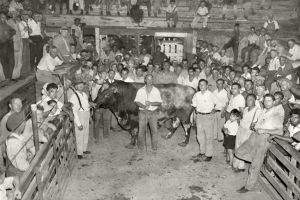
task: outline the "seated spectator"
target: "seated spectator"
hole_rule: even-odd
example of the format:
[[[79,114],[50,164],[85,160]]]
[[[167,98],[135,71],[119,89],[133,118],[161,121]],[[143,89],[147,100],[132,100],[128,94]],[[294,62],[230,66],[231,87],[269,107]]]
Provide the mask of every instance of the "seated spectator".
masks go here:
[[[32,159],[32,154],[28,154],[27,148],[25,144],[26,141],[24,139],[23,133],[25,126],[25,116],[24,112],[17,112],[19,113],[15,113],[11,114],[7,121],[6,125],[8,130],[11,132],[10,136],[7,138],[6,143],[7,163],[6,176],[18,176],[20,177],[23,173],[23,172],[27,170],[30,164],[30,160]]]
[[[193,28],[196,28],[197,25],[200,20],[204,21],[203,22],[203,26],[201,27],[206,28],[207,28],[207,24],[209,15],[208,7],[207,9],[206,5],[204,1],[202,1],[199,6],[196,13],[195,12],[195,16],[191,24],[192,29]]]
[[[269,14],[267,18],[267,20],[264,24],[263,26],[267,31],[267,33],[271,34],[269,35],[273,35],[279,30],[279,26],[277,21],[275,19],[274,21],[274,16],[273,14]]]
[[[189,86],[193,88],[197,91],[198,90],[198,86],[199,78],[198,80],[195,76],[195,69],[191,67],[188,70],[188,77],[184,78],[182,84],[183,85]]]
[[[246,80],[250,80],[251,79],[250,68],[248,65],[244,65],[243,68],[243,74],[240,76],[242,77],[246,79]]]
[[[292,61],[293,68],[296,68],[300,66],[300,45],[296,44],[295,40],[293,39],[292,39],[288,41],[289,51],[290,52],[286,55],[285,55],[288,59]]]
[[[138,66],[136,69],[135,74],[134,82],[140,83],[144,83],[144,78],[143,67],[142,66]]]
[[[128,76],[129,72],[130,71],[126,68],[123,68],[121,72],[121,75],[122,79],[121,80],[128,83],[133,82],[135,81],[133,80]]]
[[[295,109],[291,111],[291,116],[289,122],[290,122],[288,126],[287,130],[285,130],[285,134],[283,136],[277,135],[273,135],[269,138],[269,142],[270,141],[276,138],[282,140],[289,142],[298,152],[300,149],[300,109]]]
[[[71,55],[74,60],[79,60],[80,59],[80,55],[77,51],[76,49],[76,45],[74,44],[70,44],[70,49]]]
[[[234,109],[236,109],[242,113],[245,106],[245,101],[244,97],[240,94],[240,91],[241,87],[239,83],[233,83],[231,89],[231,96],[228,104],[226,108],[225,119],[228,120],[230,116],[230,112]]]
[[[168,28],[170,28],[171,18],[173,21],[173,26],[171,27],[175,28],[178,22],[178,18],[177,7],[175,3],[175,0],[170,0],[170,4],[168,6],[166,10],[166,17]]]
[[[141,64],[145,66],[148,65],[148,64],[152,58],[153,57],[149,54],[147,52],[146,48],[143,48],[140,56],[140,60]],[[126,59],[126,56],[125,57]]]
[[[111,71],[112,69],[115,73],[115,78],[113,79],[117,80],[121,80],[122,78],[117,68],[117,65],[114,63],[113,63],[110,68]]]
[[[11,176],[9,177],[5,176],[5,168],[0,168],[0,199],[3,200],[8,200],[21,199],[21,194],[19,186],[20,186],[19,179],[19,177],[15,176]]]
[[[158,73],[155,80],[157,81],[156,84],[164,84],[173,83],[177,83],[177,77],[176,73],[172,72],[170,69],[171,65],[170,67],[170,63],[169,61],[165,61],[164,63],[163,70],[162,72]]]
[[[246,79],[244,85],[245,91],[242,92],[242,94],[246,101],[246,97],[250,94],[256,94],[256,91],[255,90],[253,81],[250,79]]]
[[[39,105],[43,107],[45,111],[46,110],[49,110],[49,106],[47,102],[50,100],[54,100],[57,101],[57,106],[60,112],[63,106],[63,103],[57,99],[57,96],[59,88],[57,84],[53,83],[48,83],[46,87],[46,92],[42,98],[42,100],[36,103]]]
[[[250,55],[253,50],[257,48],[259,48],[259,38],[256,33],[255,31],[255,27],[251,27],[250,29],[251,31],[247,38],[248,45],[242,49],[241,54],[241,58],[243,63],[248,63],[249,61]]]
[[[69,7],[70,11],[69,9],[69,14],[73,14],[73,11],[78,11],[76,10],[80,9],[80,14],[83,15],[84,13],[83,14],[84,8],[84,1],[82,0],[78,0],[80,1],[75,2],[75,0],[69,0]]]
[[[0,134],[1,132],[0,139],[0,168],[3,167],[4,167],[5,151],[5,142],[7,138],[10,134],[10,131],[7,129],[6,124],[8,119],[13,113],[17,113],[21,112],[23,105],[22,106],[22,101],[21,99],[17,97],[14,97],[10,99],[9,104],[9,109],[10,109],[8,113],[4,115],[5,116],[1,119],[0,126]]]

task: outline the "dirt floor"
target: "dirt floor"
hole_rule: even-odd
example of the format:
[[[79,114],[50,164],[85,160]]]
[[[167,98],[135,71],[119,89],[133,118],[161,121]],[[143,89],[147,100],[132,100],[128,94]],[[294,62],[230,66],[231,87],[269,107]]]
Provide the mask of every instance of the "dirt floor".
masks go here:
[[[265,192],[258,189],[252,192],[245,194],[239,194],[235,191],[243,186],[247,173],[236,174],[226,165],[222,145],[216,141],[215,146],[215,156],[210,163],[205,163],[201,162],[195,163],[191,160],[191,156],[198,153],[198,147],[193,130],[192,135],[192,140],[188,146],[184,148],[178,146],[177,143],[183,141],[183,131],[179,129],[171,140],[166,140],[160,137],[159,144],[159,149],[157,153],[153,153],[150,149],[150,138],[148,138],[148,151],[143,154],[139,154],[136,149],[130,150],[124,147],[129,141],[129,135],[125,132],[113,132],[109,139],[102,140],[100,144],[95,144],[91,139],[89,148],[93,153],[78,162],[74,170],[63,200],[242,200],[271,200]],[[166,130],[160,128],[160,134],[165,136]]]

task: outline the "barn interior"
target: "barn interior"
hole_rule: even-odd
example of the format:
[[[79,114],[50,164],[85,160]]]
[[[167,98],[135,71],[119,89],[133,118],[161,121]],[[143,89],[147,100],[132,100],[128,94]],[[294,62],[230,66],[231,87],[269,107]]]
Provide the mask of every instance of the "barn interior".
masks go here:
[[[90,118],[88,150],[92,153],[85,155],[83,159],[78,159],[76,152],[76,141],[74,123],[68,115],[64,115],[55,121],[58,130],[52,131],[48,142],[42,145],[36,142],[38,133],[33,130],[33,139],[36,152],[30,163],[29,167],[20,178],[21,200],[28,200],[152,200],[272,200],[300,200],[300,153],[287,142],[279,141],[274,142],[263,165],[271,166],[272,170],[261,169],[255,190],[242,194],[235,192],[244,185],[248,172],[234,173],[226,163],[223,145],[218,140],[214,140],[214,155],[211,162],[199,162],[190,158],[199,152],[199,147],[196,136],[196,128],[192,127],[190,140],[187,146],[182,147],[177,144],[185,140],[185,130],[180,126],[171,138],[166,138],[170,131],[164,126],[159,127],[158,151],[152,151],[151,144],[150,130],[146,130],[146,148],[143,153],[139,152],[136,146],[132,149],[124,148],[130,141],[130,134],[117,124],[117,119],[113,118],[111,131],[109,137],[103,137],[103,123],[99,129],[95,129],[94,115]],[[143,18],[137,24],[131,17],[127,16],[128,8],[126,4],[117,6],[117,1],[112,1],[112,6],[107,10],[99,1],[91,2],[89,13],[82,13],[77,7],[71,15],[64,4],[61,12],[59,8],[59,3],[55,1],[56,7],[49,9],[50,1],[37,1],[46,5],[44,10],[40,11],[43,16],[42,23],[49,37],[57,35],[62,27],[71,27],[77,17],[82,22],[83,41],[92,44],[99,56],[103,51],[108,39],[113,39],[118,47],[124,47],[125,51],[136,50],[139,55],[144,48],[152,56],[155,52],[158,45],[172,63],[181,63],[184,59],[193,60],[197,54],[200,41],[210,41],[214,44],[221,47],[232,38],[234,24],[239,23],[241,35],[247,37],[250,31],[250,27],[262,27],[270,14],[274,15],[280,26],[280,30],[276,34],[276,40],[283,44],[292,39],[299,41],[300,31],[300,5],[299,0],[272,0],[271,7],[261,8],[261,0],[244,1],[243,7],[239,2],[237,9],[237,19],[231,11],[224,20],[222,13],[222,8],[217,1],[212,1],[212,7],[209,14],[208,29],[192,28],[190,25],[194,18],[195,8],[190,8],[192,0],[176,0],[179,18],[176,27],[167,28],[165,5],[157,14],[152,4],[152,10],[149,17],[146,5],[140,5],[143,12]],[[9,110],[9,105],[11,98],[17,95],[21,97],[25,114],[34,120],[36,116],[36,104],[41,95],[41,85],[37,83],[35,71],[28,75],[15,79],[0,77],[0,120]],[[55,69],[52,76],[58,77],[62,86],[61,97],[67,102],[67,81],[73,81],[74,75],[80,66],[80,62],[63,64]],[[245,9],[252,10],[246,20],[243,16]],[[95,131],[99,132],[100,138],[98,142],[94,139]],[[228,55],[233,58],[233,52],[230,48]],[[109,10],[111,15],[100,15],[101,11],[105,14]],[[202,19],[197,23],[201,27]]]

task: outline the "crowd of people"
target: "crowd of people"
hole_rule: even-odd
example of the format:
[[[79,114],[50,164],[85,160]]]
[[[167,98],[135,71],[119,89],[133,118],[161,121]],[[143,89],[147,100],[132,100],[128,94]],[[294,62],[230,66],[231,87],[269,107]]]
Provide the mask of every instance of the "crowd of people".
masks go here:
[[[226,160],[235,172],[245,171],[245,162],[252,162],[245,187],[237,191],[243,193],[253,189],[266,153],[272,139],[278,138],[292,143],[296,149],[300,150],[300,117],[299,100],[290,92],[291,84],[299,84],[300,47],[293,38],[288,41],[286,46],[276,39],[276,34],[279,28],[278,24],[271,14],[263,27],[251,27],[249,35],[242,40],[239,28],[239,24],[235,24],[232,37],[222,46],[218,46],[211,41],[197,40],[196,55],[186,57],[180,63],[174,62],[157,46],[154,52],[148,52],[146,48],[142,48],[139,53],[138,49],[119,46],[111,36],[102,40],[101,48],[98,55],[93,41],[84,40],[80,19],[76,18],[72,27],[61,27],[58,35],[53,38],[47,38],[46,43],[40,21],[41,17],[40,13],[30,13],[20,8],[12,9],[20,6],[15,0],[8,14],[9,20],[5,13],[1,12],[1,23],[8,23],[16,32],[13,39],[14,59],[12,67],[2,67],[14,71],[4,71],[7,78],[17,78],[35,71],[37,79],[37,92],[43,94],[38,100],[38,123],[43,123],[39,128],[39,135],[40,143],[47,143],[49,137],[49,131],[57,128],[49,121],[59,114],[63,106],[60,80],[52,74],[56,67],[64,63],[80,63],[80,67],[75,73],[76,80],[72,83],[75,88],[69,90],[68,100],[73,104],[73,109],[78,159],[83,159],[85,154],[92,153],[88,151],[89,133],[89,121],[101,118],[102,124],[95,124],[94,138],[97,143],[100,139],[99,127],[103,126],[103,137],[109,137],[111,126],[116,129],[117,123],[109,109],[101,109],[91,112],[92,103],[97,97],[98,91],[117,81],[146,83],[146,87],[142,88],[136,96],[135,101],[140,108],[140,120],[145,122],[145,117],[149,117],[146,122],[151,124],[151,131],[157,131],[154,112],[162,102],[159,91],[155,89],[155,84],[167,84],[171,83],[189,86],[196,90],[191,104],[195,109],[191,123],[195,125],[200,152],[192,158],[196,162],[210,162],[214,154],[214,139],[222,143],[226,153]],[[28,168],[35,153],[32,137],[32,122],[26,118],[22,108],[22,102],[20,98],[14,96],[9,103],[10,111],[1,120],[1,153],[4,157],[6,169],[0,171],[0,184],[7,188],[14,184],[16,197],[20,195],[18,188],[18,177]],[[209,12],[203,2],[197,12],[199,14],[194,21],[192,27]],[[139,130],[138,148],[143,149],[146,125],[144,122]],[[7,66],[11,65],[4,56],[0,55],[2,65]],[[176,10],[176,6],[172,0],[168,10]],[[151,94],[151,101],[145,99],[146,94]],[[234,53],[231,57],[228,51],[230,47]],[[176,17],[174,13],[169,15],[169,19]],[[157,150],[157,140],[152,150]],[[151,110],[151,116],[144,114]],[[4,165],[2,156],[0,166]],[[16,178],[3,178],[4,174],[9,177]],[[4,192],[0,190],[0,196]],[[241,40],[245,41],[242,46]]]

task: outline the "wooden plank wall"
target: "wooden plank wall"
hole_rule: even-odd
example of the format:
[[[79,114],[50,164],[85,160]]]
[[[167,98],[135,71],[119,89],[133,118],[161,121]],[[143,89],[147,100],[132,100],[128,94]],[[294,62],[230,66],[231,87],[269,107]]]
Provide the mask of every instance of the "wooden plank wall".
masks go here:
[[[300,153],[292,147],[289,143],[280,140],[276,140],[275,139],[276,143],[272,145],[269,151],[265,160],[264,165],[261,170],[262,175],[260,178],[260,182],[267,192],[271,195],[273,199],[278,200],[300,200]]]

